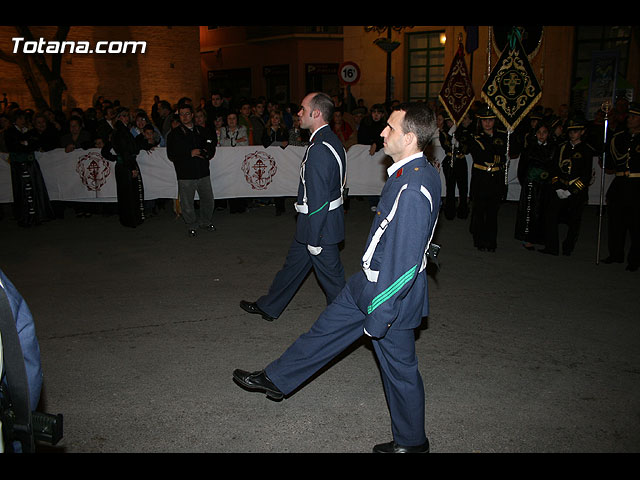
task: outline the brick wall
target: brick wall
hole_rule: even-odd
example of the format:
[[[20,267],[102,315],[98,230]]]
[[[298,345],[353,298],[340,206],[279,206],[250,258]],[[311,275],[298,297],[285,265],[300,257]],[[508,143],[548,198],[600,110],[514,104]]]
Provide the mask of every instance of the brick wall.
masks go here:
[[[181,96],[190,96],[196,104],[203,95],[200,60],[199,26],[176,27],[158,26],[72,26],[66,40],[77,42],[86,41],[93,47],[100,41],[146,41],[146,53],[93,54],[65,53],[62,60],[62,76],[68,89],[63,95],[64,111],[77,106],[84,109],[92,105],[99,94],[111,100],[119,99],[122,105],[132,108],[143,108],[150,112],[154,94],[174,104]],[[36,108],[20,71],[16,65],[0,60],[0,94],[7,93],[8,100],[17,102],[22,108]],[[13,55],[14,42],[10,39],[18,36],[14,27],[1,26],[0,31],[0,49],[9,56]],[[31,27],[35,39],[51,40],[56,29],[52,27]],[[48,102],[48,90],[41,76],[39,83]]]

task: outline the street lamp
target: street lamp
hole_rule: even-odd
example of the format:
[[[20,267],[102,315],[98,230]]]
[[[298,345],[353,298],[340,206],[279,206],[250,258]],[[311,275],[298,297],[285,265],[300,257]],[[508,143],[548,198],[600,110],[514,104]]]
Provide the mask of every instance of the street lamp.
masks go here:
[[[373,43],[386,52],[387,56],[386,85],[386,100],[388,106],[391,102],[391,54],[401,43],[396,41],[391,41],[392,31],[400,32],[407,26],[365,26],[364,28],[367,33],[374,31],[379,35],[385,32],[387,33],[386,38],[378,38]]]

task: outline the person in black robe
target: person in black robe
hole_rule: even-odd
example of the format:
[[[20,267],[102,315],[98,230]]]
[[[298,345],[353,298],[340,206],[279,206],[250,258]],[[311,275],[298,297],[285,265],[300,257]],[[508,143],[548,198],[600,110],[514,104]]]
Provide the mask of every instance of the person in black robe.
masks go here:
[[[144,190],[142,178],[136,158],[140,150],[140,147],[131,133],[128,125],[130,120],[129,110],[121,106],[117,111],[115,127],[110,137],[101,151],[102,156],[108,160],[116,162],[115,170],[117,187],[118,209],[119,218],[122,225],[134,228],[144,222]]]
[[[524,248],[531,250],[535,249],[534,244],[544,244],[544,203],[547,197],[549,186],[549,174],[556,146],[551,137],[548,126],[544,123],[539,123],[535,129],[534,134],[523,151],[518,164],[517,175],[521,188],[515,226],[515,238],[522,241]]]
[[[27,227],[40,224],[45,221],[55,219],[55,213],[52,207],[41,170],[34,153],[39,148],[33,141],[26,124],[26,116],[23,111],[19,110],[14,113],[13,124],[4,133],[5,142],[9,155],[9,161],[11,169],[12,187],[14,200],[13,205],[14,217],[20,226]]]

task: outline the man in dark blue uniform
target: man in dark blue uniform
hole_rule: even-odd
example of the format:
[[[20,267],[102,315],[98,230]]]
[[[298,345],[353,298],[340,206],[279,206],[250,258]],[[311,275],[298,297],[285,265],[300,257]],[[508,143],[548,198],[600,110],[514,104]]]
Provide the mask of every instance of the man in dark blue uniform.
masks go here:
[[[609,255],[602,263],[623,263],[627,231],[630,235],[631,244],[627,257],[627,271],[637,271],[640,266],[640,103],[632,102],[629,106],[626,128],[614,134],[611,140],[609,155],[605,157],[606,166],[615,172],[615,176],[607,192],[608,234],[608,241]]]
[[[558,255],[560,250],[559,231],[559,222],[566,222],[568,226],[566,236],[562,243],[562,255],[570,256],[577,242],[583,210],[588,201],[588,189],[592,178],[593,162],[596,151],[582,139],[585,131],[585,122],[583,118],[574,117],[569,122],[567,127],[569,140],[559,145],[550,169],[551,187],[545,213],[545,247],[539,251],[546,254]]]
[[[395,162],[388,170],[389,178],[383,188],[362,261],[362,270],[352,276],[336,299],[322,313],[308,332],[299,337],[282,355],[261,371],[253,372],[234,370],[233,379],[246,389],[264,392],[272,399],[280,399],[289,394],[341,352],[364,334],[371,338],[381,368],[384,388],[391,416],[393,441],[374,446],[374,452],[429,452],[429,446],[424,427],[424,386],[418,369],[414,330],[428,314],[426,256],[440,210],[441,184],[439,173],[427,160],[422,152],[437,131],[435,115],[424,103],[402,105],[392,113],[383,132],[384,150]]]
[[[277,274],[267,294],[261,297],[255,302],[241,301],[240,306],[247,312],[261,315],[266,320],[271,321],[279,317],[309,272],[313,267],[326,296],[327,304],[331,303],[343,288],[345,283],[344,269],[340,259],[338,244],[344,240],[344,211],[342,207],[342,197],[346,174],[346,153],[340,141],[328,125],[333,115],[334,106],[330,97],[323,93],[311,93],[303,99],[299,113],[300,127],[311,131],[310,144],[302,161],[296,208],[298,213],[296,231],[283,267]]]
[[[507,134],[496,126],[496,114],[487,106],[478,112],[477,117],[480,122],[479,133],[468,140],[467,146],[473,160],[473,165],[470,184],[470,195],[472,203],[472,209],[470,230],[473,236],[474,246],[481,251],[495,252],[497,245],[498,223],[498,212],[501,200],[505,195],[505,177],[507,142]]]

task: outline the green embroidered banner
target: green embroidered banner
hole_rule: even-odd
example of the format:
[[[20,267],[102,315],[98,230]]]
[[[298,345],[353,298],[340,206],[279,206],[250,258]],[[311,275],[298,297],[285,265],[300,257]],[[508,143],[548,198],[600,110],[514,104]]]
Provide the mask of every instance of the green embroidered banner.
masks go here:
[[[482,89],[482,97],[489,105],[496,115],[509,131],[513,131],[519,123],[536,104],[542,95],[542,90],[536,78],[520,39],[520,30],[514,29],[509,39],[509,43],[504,49],[496,65],[487,79]]]
[[[475,97],[472,84],[464,58],[464,50],[461,42],[453,61],[451,67],[439,94],[439,99],[456,126],[459,125],[472,104]]]

